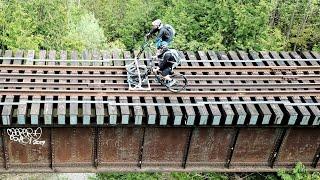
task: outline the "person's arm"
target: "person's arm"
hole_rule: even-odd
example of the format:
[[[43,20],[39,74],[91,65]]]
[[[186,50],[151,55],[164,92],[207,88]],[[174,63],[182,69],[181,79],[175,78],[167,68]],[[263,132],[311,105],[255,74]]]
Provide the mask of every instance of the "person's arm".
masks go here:
[[[161,28],[156,38],[156,42],[160,40],[162,40],[162,38],[165,34],[165,32],[164,28]]]
[[[146,34],[147,39],[148,38],[154,34],[158,31],[158,28],[154,28],[150,30],[149,33]]]

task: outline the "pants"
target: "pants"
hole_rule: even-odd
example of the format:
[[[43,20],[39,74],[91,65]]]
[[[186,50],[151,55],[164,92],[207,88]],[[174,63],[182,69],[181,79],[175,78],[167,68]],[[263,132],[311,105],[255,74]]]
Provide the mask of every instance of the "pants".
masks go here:
[[[166,68],[161,72],[162,77],[163,76],[172,75],[172,68],[170,67]]]
[[[171,44],[172,40],[172,37],[171,39],[165,40],[165,41],[160,39],[156,41],[156,46],[158,50],[162,45],[170,46],[169,45]]]

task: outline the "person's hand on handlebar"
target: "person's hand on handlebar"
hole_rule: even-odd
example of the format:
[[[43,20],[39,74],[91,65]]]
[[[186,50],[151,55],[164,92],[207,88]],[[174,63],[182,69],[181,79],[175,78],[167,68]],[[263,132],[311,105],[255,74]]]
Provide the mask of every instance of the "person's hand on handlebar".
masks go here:
[[[150,37],[151,36],[150,33],[147,33],[145,36],[145,40],[148,40]]]
[[[156,67],[152,67],[154,68],[152,69],[154,73],[157,73],[160,69],[157,65]]]

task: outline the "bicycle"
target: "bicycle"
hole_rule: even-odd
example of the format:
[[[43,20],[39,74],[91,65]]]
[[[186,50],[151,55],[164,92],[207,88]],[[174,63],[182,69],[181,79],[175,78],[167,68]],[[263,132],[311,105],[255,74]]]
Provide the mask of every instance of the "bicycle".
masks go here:
[[[177,74],[172,70],[173,74],[170,77],[176,82],[171,86],[170,87],[164,78],[159,72],[155,73],[154,73],[153,69],[155,68],[154,58],[151,58],[151,60],[148,60],[148,65],[139,65],[139,60],[142,53],[146,51],[146,49],[150,50],[151,54],[155,55],[155,53],[150,43],[149,43],[146,38],[139,52],[133,62],[127,65],[126,68],[128,77],[129,89],[130,90],[151,90],[149,82],[148,77],[151,73],[153,73],[155,77],[155,82],[157,82],[164,86],[169,90],[173,92],[177,93],[185,89],[187,85],[187,79],[184,75],[179,73]],[[148,87],[141,87],[146,84],[147,84]],[[177,64],[172,65],[177,67]],[[157,56],[153,56],[151,57],[155,57]],[[134,87],[131,86],[133,85]]]

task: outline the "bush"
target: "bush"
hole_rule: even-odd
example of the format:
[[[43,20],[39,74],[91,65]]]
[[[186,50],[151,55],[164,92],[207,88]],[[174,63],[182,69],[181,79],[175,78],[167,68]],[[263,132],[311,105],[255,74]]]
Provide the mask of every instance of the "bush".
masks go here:
[[[278,173],[277,173],[280,178],[284,180],[320,180],[320,173],[318,172],[316,172],[312,173],[307,171],[304,165],[300,162],[298,162],[292,171],[280,170],[279,169]]]

